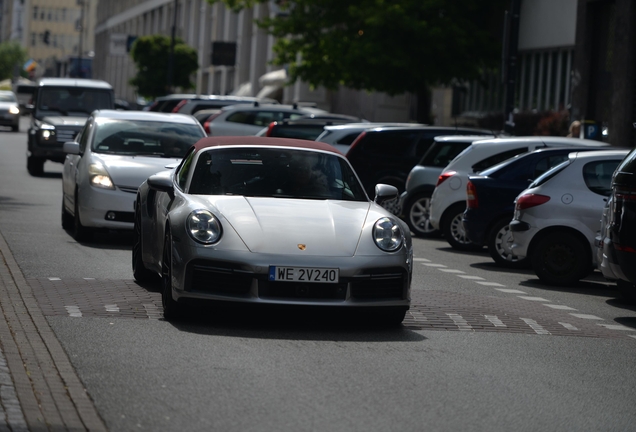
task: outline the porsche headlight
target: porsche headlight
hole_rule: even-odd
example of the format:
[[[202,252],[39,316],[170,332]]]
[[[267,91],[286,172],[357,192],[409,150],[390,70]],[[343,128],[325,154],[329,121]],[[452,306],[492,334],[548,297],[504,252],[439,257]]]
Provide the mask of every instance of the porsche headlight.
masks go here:
[[[102,165],[97,163],[94,163],[89,165],[88,171],[89,175],[89,179],[91,186],[97,187],[101,188],[114,190],[115,187],[107,171]]]
[[[216,242],[220,239],[222,232],[222,228],[218,219],[210,212],[206,210],[194,210],[188,217],[186,223],[186,228],[188,233],[192,239],[200,243],[207,244],[211,244]]]
[[[16,106],[11,106],[9,109],[9,113],[14,114],[19,114],[20,112],[18,107]]]
[[[403,242],[403,234],[402,230],[396,221],[387,217],[377,220],[373,228],[373,238],[377,246],[384,251],[391,252],[398,250],[401,246]]]

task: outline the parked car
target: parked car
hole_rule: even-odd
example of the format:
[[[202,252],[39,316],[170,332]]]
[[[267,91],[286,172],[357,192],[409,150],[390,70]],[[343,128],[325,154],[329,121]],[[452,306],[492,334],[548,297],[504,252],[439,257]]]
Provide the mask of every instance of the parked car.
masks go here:
[[[176,170],[150,176],[141,186],[136,198],[133,256],[133,275],[139,282],[161,275],[164,317],[171,320],[183,316],[186,301],[214,300],[224,302],[351,308],[377,311],[379,319],[391,324],[401,323],[409,307],[412,270],[412,245],[407,226],[378,205],[383,200],[397,196],[396,188],[378,184],[374,201],[370,201],[347,160],[329,145],[312,141],[244,136],[240,137],[209,137],[198,142],[189,152]]]
[[[432,145],[435,137],[443,135],[481,135],[490,136],[492,132],[479,129],[429,126],[422,127],[385,127],[368,130],[361,133],[351,146],[346,156],[356,171],[368,194],[372,195],[375,184],[380,183],[390,184],[396,187],[401,194],[405,189],[405,185],[408,174]],[[399,213],[397,199],[390,210]]]
[[[114,109],[114,102],[115,98],[112,86],[106,82],[99,80],[68,78],[41,78],[34,95],[34,109],[27,137],[27,171],[34,176],[38,176],[43,173],[45,161],[49,160],[60,163],[64,162],[66,155],[62,147],[65,142],[72,141],[85,124],[88,117],[94,110],[107,109]]]
[[[231,96],[226,96],[210,95],[197,98],[187,98],[180,101],[173,107],[171,112],[176,113],[193,115],[197,112],[204,109],[219,109],[229,105],[238,104],[258,104],[262,103],[273,104],[279,103],[274,99],[254,98],[256,97]]]
[[[212,116],[221,112],[221,108],[213,108],[211,109],[206,109],[197,111],[193,116],[195,117],[204,128],[205,130],[205,124]],[[206,133],[208,132],[206,129]]]
[[[33,108],[33,98],[36,88],[36,83],[26,80],[25,82],[21,79],[13,85],[13,91],[17,98],[21,115],[28,114],[32,112]]]
[[[11,91],[0,91],[0,126],[9,126],[15,132],[19,131],[20,117],[20,112],[19,103],[16,95]]]
[[[63,149],[67,153],[62,174],[63,193],[62,208],[62,227],[71,231],[78,241],[88,239],[94,231],[100,229],[133,230],[133,201],[142,182],[152,174],[165,170],[166,165],[179,163],[189,147],[206,135],[202,127],[192,116],[138,111],[103,110],[94,112],[88,119],[77,140],[65,143]]]
[[[594,248],[594,241],[604,206],[611,192],[611,181],[612,175],[629,150],[608,150],[601,151],[569,153],[568,160],[546,172],[536,180],[516,198],[514,218],[510,223],[510,230],[512,234],[511,252],[520,258],[528,257],[533,269],[541,281],[550,285],[565,286],[572,285],[589,274],[596,266],[596,256]]]
[[[300,139],[311,140],[315,140],[324,130],[325,126],[351,123],[360,121],[344,117],[337,119],[319,119],[302,117],[294,120],[291,119],[273,122],[256,134],[256,136]]]
[[[195,94],[169,94],[171,95],[162,96],[158,97],[148,104],[143,108],[144,111],[161,112],[172,112],[172,109],[178,104],[185,99],[200,99],[202,96]]]
[[[411,170],[406,180],[405,190],[400,196],[398,207],[403,218],[408,224],[412,232],[417,236],[426,237],[438,235],[439,231],[430,225],[430,199],[440,174],[448,163],[472,143],[482,139],[494,138],[494,135],[453,135],[449,136],[437,136],[429,149],[418,163]]]
[[[613,207],[613,194],[611,194],[606,203],[603,209],[600,226],[600,228],[595,238],[596,261],[598,270],[600,271],[605,279],[612,282],[618,282],[618,277],[614,270],[618,267],[618,263],[610,235],[610,231],[609,216],[610,212]]]
[[[636,150],[632,150],[624,159],[613,174],[610,200],[611,204],[608,214],[609,240],[607,247],[608,251],[609,265],[617,279],[617,284],[623,295],[631,300],[636,300]]]
[[[509,224],[514,214],[514,200],[535,179],[548,170],[567,160],[570,153],[576,151],[586,151],[595,149],[591,146],[586,148],[545,148],[519,155],[483,171],[476,175],[469,176],[466,188],[466,209],[463,215],[462,222],[468,238],[473,244],[486,246],[492,258],[497,264],[507,267],[524,267],[530,264],[527,259],[520,259],[511,252],[511,235],[509,229]],[[599,146],[600,150],[607,146]]]
[[[317,113],[325,113],[325,111],[316,108],[300,107],[298,105],[264,104],[256,103],[254,104],[237,104],[223,107],[219,112],[208,117],[204,124],[204,128],[209,136],[237,136],[254,135],[273,122],[278,122],[287,119],[293,120]]]
[[[425,125],[417,123],[364,122],[360,123],[352,123],[337,125],[325,126],[323,131],[316,139],[316,141],[324,142],[330,144],[339,150],[342,154],[346,155],[351,145],[362,132],[370,129],[382,127],[399,126],[405,127],[416,126],[425,126]]]
[[[431,197],[430,222],[435,229],[439,229],[449,244],[457,250],[478,250],[484,247],[480,244],[473,244],[466,235],[462,220],[466,205],[466,184],[469,175],[477,174],[492,166],[517,155],[547,147],[596,147],[609,144],[597,141],[572,138],[545,136],[499,138],[475,142],[463,151],[445,167],[438,179],[436,186]]]

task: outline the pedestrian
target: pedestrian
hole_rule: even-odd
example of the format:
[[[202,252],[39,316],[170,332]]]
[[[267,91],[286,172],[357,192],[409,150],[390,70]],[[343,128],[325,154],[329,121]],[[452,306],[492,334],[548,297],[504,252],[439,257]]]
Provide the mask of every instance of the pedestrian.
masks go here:
[[[571,124],[569,128],[569,132],[567,136],[567,137],[571,137],[580,138],[581,130],[581,122],[577,120],[576,120],[571,123]]]

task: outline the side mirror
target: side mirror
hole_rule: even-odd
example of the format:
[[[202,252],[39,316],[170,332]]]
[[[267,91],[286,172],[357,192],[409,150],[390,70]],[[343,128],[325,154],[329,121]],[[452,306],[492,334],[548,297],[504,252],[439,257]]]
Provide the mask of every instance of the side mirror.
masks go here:
[[[65,142],[63,145],[63,151],[68,154],[72,154],[79,155],[80,153],[80,146],[78,142]]]
[[[157,191],[162,192],[168,193],[171,198],[175,197],[174,196],[174,189],[172,177],[170,176],[170,172],[162,172],[150,176],[147,180],[147,183],[150,188]]]
[[[377,184],[375,187],[375,195],[374,202],[380,205],[384,202],[392,199],[396,199],[398,196],[398,189],[393,186],[385,184]]]

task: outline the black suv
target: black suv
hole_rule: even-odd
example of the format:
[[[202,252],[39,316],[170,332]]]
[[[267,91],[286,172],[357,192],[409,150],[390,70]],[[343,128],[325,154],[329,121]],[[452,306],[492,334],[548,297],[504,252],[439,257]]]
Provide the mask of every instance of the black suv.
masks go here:
[[[445,127],[429,126],[417,127],[410,126],[406,127],[389,127],[372,129],[361,133],[351,146],[346,155],[359,177],[369,196],[374,196],[375,184],[382,183],[397,187],[400,193],[405,190],[405,185],[408,174],[432,145],[435,137],[443,135],[483,135],[492,136],[494,132],[485,130],[459,127]]]
[[[43,174],[44,164],[46,160],[63,163],[66,156],[62,148],[65,142],[72,141],[84,125],[87,119],[94,110],[109,109],[114,109],[114,93],[110,84],[99,80],[64,78],[43,78],[38,83],[34,93],[32,119],[28,132],[27,171],[35,177]]]
[[[611,245],[608,255],[609,264],[618,280],[617,284],[623,295],[631,300],[636,300],[636,149],[634,149],[624,159],[613,174],[611,195],[610,199],[611,205],[608,216],[609,234]]]

